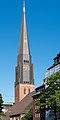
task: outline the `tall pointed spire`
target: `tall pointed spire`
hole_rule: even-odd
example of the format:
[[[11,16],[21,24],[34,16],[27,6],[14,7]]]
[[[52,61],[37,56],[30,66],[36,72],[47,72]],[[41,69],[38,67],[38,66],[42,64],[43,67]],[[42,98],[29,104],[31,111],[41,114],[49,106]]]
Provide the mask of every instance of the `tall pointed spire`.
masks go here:
[[[25,14],[25,0],[23,0],[23,11]]]
[[[30,54],[30,51],[28,38],[28,34],[26,20],[26,11],[25,4],[25,0],[23,2],[23,12],[22,25],[21,35],[20,39],[20,43],[19,54]]]
[[[22,25],[21,34],[20,41],[20,45],[19,49],[18,58],[16,69],[16,75],[15,90],[15,102],[21,101],[28,93],[33,91],[34,89],[34,79],[33,66],[31,58],[29,45],[28,34],[26,22],[26,11],[25,4],[25,0],[23,2],[23,12]],[[25,89],[26,93],[24,91]]]

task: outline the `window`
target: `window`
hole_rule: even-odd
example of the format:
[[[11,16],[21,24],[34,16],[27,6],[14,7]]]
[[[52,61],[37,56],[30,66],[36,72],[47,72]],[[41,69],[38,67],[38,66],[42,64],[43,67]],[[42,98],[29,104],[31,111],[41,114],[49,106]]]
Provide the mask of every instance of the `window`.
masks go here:
[[[24,87],[24,94],[26,94],[26,89]]]
[[[30,87],[28,90],[28,93],[30,93]]]
[[[40,107],[37,105],[35,105],[35,110],[38,110]]]
[[[36,114],[35,112],[35,118],[40,118],[40,113],[38,113]]]
[[[54,64],[57,64],[57,57],[54,61]]]
[[[14,118],[11,119],[14,120]]]
[[[28,84],[30,82],[27,81],[25,81],[23,82]]]
[[[29,63],[29,60],[24,60],[24,63]]]

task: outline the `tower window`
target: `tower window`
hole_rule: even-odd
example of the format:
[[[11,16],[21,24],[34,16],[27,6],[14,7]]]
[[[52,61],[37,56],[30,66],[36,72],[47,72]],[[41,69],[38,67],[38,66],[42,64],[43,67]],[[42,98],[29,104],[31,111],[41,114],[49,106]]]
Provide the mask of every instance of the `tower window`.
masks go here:
[[[25,60],[24,61],[25,63]]]
[[[30,93],[30,87],[28,90],[28,93]]]
[[[24,60],[24,63],[29,63],[29,60]]]
[[[26,89],[24,87],[24,94],[26,94]]]

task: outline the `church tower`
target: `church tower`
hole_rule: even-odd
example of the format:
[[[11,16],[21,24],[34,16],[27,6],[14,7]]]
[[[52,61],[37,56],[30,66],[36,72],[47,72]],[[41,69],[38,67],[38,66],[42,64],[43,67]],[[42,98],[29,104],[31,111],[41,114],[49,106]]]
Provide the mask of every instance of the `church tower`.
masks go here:
[[[32,74],[34,74],[33,70],[33,66],[31,58],[30,49],[28,37],[28,33],[26,21],[26,15],[25,4],[25,0],[23,3],[23,11],[22,26],[20,40],[20,46],[18,55],[17,60],[16,73],[15,88],[15,103],[19,102],[20,101],[28,94],[33,91],[34,91],[34,75]]]

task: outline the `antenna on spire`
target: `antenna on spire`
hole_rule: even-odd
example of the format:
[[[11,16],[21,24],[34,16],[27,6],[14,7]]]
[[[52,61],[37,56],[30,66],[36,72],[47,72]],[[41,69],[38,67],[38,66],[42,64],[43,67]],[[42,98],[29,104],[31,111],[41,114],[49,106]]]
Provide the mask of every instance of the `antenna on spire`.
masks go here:
[[[23,11],[25,14],[25,0],[23,0]]]

